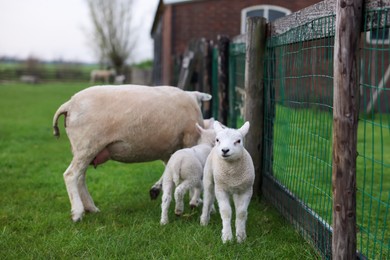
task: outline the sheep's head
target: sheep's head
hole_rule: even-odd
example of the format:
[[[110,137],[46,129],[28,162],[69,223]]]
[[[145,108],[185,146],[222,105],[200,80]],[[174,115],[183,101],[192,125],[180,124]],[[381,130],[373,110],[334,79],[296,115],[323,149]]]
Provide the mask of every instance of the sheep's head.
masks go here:
[[[241,128],[237,129],[233,129],[222,126],[219,122],[214,122],[214,128],[216,132],[216,142],[215,146],[218,154],[220,158],[231,161],[240,158],[242,154],[244,148],[243,143],[243,139],[248,132],[250,125],[247,121]]]

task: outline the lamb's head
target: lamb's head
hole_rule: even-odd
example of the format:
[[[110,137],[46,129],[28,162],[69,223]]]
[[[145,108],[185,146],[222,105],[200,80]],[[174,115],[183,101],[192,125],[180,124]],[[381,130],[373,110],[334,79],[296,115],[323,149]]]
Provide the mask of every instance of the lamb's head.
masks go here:
[[[237,129],[233,129],[222,126],[219,122],[214,122],[214,128],[216,132],[216,141],[215,148],[217,152],[219,157],[223,159],[228,161],[232,161],[237,159],[241,157],[244,149],[243,143],[243,139],[248,132],[250,125],[247,121],[241,128]]]
[[[216,133],[213,127],[214,123],[214,119],[212,118],[207,120],[210,123],[208,127],[202,128],[197,122],[196,125],[197,131],[199,132],[200,136],[198,143],[199,144],[207,144],[211,146],[214,146],[215,144]]]

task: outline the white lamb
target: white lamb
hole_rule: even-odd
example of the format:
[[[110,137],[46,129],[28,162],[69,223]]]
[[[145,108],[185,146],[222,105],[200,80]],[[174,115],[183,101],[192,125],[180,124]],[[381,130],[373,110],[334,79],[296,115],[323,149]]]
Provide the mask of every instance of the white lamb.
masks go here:
[[[161,208],[162,208],[161,220],[160,221],[161,225],[165,225],[169,222],[168,217],[168,212],[172,196],[172,192],[175,184],[176,187],[174,195],[176,204],[175,210],[175,214],[179,216],[183,213],[184,205],[183,199],[187,191],[190,191],[190,195],[191,199],[189,205],[193,208],[199,205],[202,188],[202,183],[203,169],[207,158],[215,142],[215,138],[216,134],[214,129],[204,129],[198,124],[195,125],[200,134],[200,138],[197,145],[190,148],[185,148],[177,151],[172,155],[167,164],[163,176],[163,181],[162,188],[163,192]],[[211,127],[214,120],[210,120]]]
[[[204,189],[204,201],[201,218],[201,225],[207,225],[210,218],[210,212],[216,196],[218,203],[223,226],[222,233],[222,239],[223,243],[232,240],[231,219],[232,212],[229,199],[232,194],[236,212],[236,238],[239,243],[246,239],[246,231],[247,209],[251,199],[253,190],[253,185],[255,176],[252,158],[243,145],[243,138],[248,132],[250,125],[248,121],[238,130],[227,128],[223,128],[218,122],[214,122],[214,127],[216,134],[216,143],[209,155],[205,164],[203,181]]]

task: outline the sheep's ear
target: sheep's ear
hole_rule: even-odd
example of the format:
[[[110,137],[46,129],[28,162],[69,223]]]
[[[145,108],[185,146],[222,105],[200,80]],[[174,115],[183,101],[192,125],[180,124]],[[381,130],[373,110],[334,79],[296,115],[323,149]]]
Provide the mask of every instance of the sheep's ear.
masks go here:
[[[244,136],[248,133],[250,125],[251,124],[247,121],[248,122],[244,122],[246,123],[239,129],[237,130],[242,134],[240,135]]]
[[[197,100],[200,101],[208,101],[212,99],[212,96],[209,94],[201,92],[196,91],[192,92],[195,94]]]
[[[223,127],[221,123],[217,121],[215,121],[213,125],[216,132],[222,131],[223,129]]]
[[[197,123],[196,123],[196,127],[199,134],[200,134],[205,130]]]

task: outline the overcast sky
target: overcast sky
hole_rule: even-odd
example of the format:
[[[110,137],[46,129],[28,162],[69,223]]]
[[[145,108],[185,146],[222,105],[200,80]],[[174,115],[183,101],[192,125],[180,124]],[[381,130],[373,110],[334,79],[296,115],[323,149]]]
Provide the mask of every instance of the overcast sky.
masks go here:
[[[45,60],[51,60],[58,59],[88,62],[97,62],[92,49],[88,47],[88,42],[85,31],[91,28],[91,24],[85,0],[0,0],[0,56],[9,56],[23,58],[30,56]],[[158,0],[134,0],[134,22],[137,27],[138,39],[136,49],[134,50],[135,62],[153,58],[153,43],[150,37],[150,30],[158,3]]]

